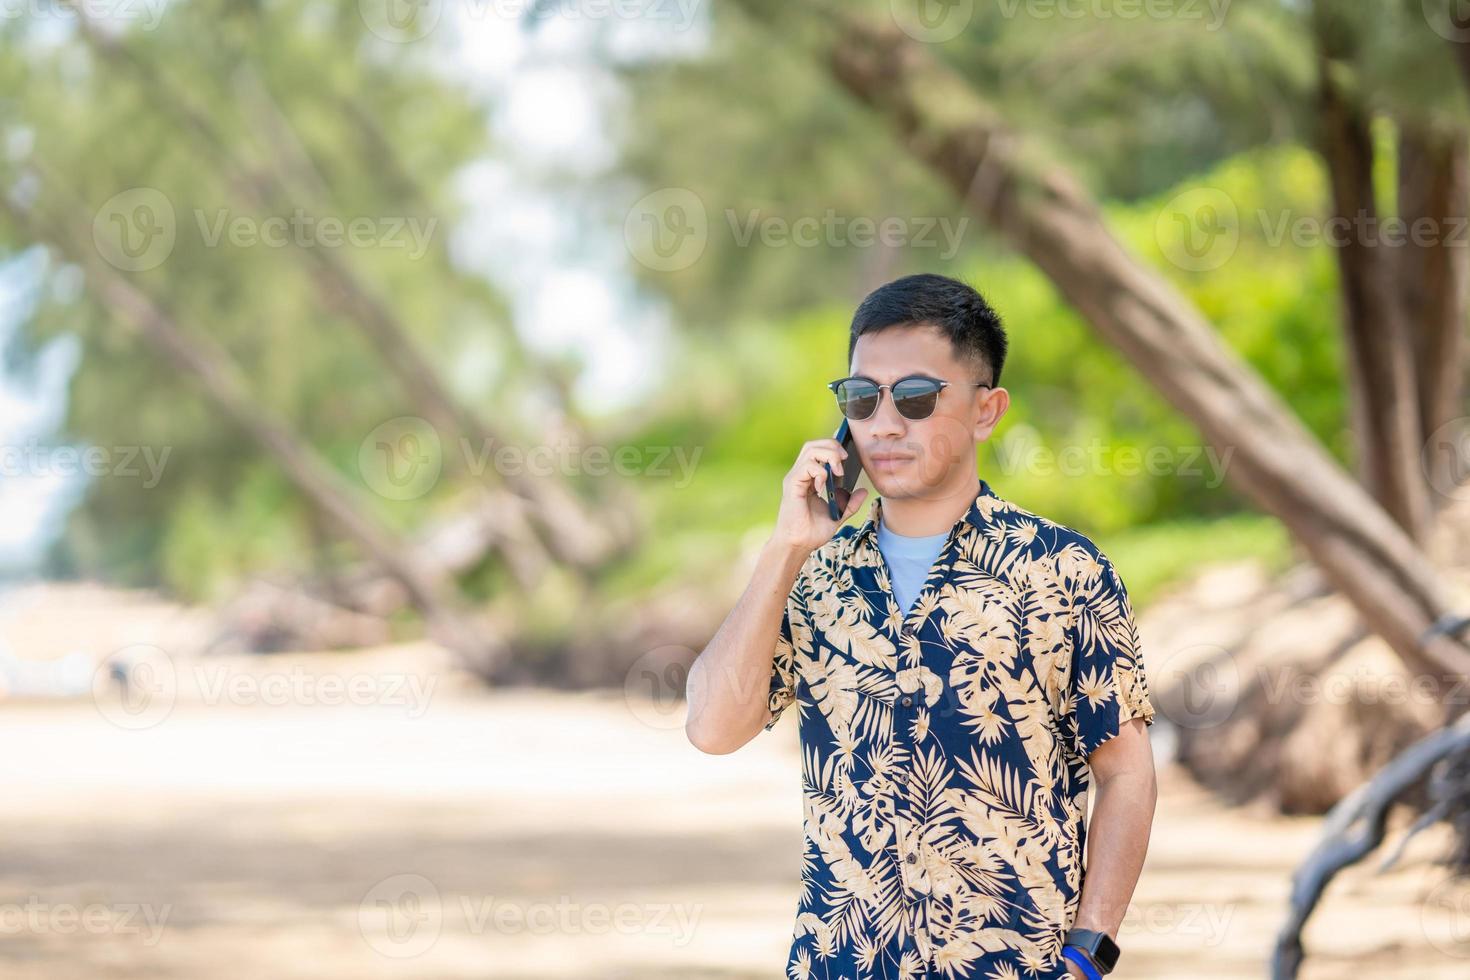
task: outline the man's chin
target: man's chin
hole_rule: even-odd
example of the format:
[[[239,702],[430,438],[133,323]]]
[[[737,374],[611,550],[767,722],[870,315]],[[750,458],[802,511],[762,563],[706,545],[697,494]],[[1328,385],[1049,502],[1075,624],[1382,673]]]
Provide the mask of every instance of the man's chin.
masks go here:
[[[938,488],[916,478],[914,473],[898,472],[869,472],[869,477],[875,489],[880,496],[890,500],[931,499],[940,495]]]

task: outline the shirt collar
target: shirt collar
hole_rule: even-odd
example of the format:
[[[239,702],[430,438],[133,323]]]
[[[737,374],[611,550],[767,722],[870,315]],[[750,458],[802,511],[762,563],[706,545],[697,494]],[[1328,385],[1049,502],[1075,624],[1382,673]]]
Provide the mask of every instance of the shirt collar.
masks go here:
[[[966,523],[983,530],[990,524],[996,511],[1005,507],[1007,503],[995,493],[983,476],[979,481],[979,489],[966,514],[956,522],[952,531]],[[854,537],[854,546],[862,544],[865,539],[876,538],[876,530],[881,518],[881,497],[875,496],[868,508],[868,516]]]

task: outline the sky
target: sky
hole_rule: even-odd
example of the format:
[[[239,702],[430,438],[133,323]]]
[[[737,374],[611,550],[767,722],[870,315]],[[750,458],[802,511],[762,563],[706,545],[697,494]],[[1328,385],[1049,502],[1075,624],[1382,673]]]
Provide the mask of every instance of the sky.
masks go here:
[[[702,0],[627,2],[623,9],[651,11],[654,16],[620,19],[610,14],[617,4],[564,0],[528,29],[525,20],[494,13],[520,11],[524,5],[505,0],[474,0],[456,7],[453,34],[455,72],[486,99],[499,154],[464,173],[460,187],[472,205],[456,239],[456,254],[470,267],[485,273],[509,294],[520,333],[538,350],[583,352],[587,365],[576,392],[590,412],[612,411],[634,403],[660,380],[672,334],[664,309],[636,291],[621,227],[609,228],[577,210],[576,202],[537,186],[545,173],[589,178],[616,164],[616,149],[606,131],[621,94],[616,80],[593,54],[599,49],[621,60],[694,53],[708,41]],[[631,208],[642,189],[626,203]]]
[[[80,355],[80,346],[74,338],[62,337],[45,345],[23,369],[0,365],[0,516],[0,568],[28,564],[59,531],[61,520],[81,494],[81,480],[59,473],[47,462],[44,448],[64,419],[66,387]],[[0,351],[8,350],[20,323],[32,304],[29,298],[41,269],[38,254],[31,252],[0,265]]]

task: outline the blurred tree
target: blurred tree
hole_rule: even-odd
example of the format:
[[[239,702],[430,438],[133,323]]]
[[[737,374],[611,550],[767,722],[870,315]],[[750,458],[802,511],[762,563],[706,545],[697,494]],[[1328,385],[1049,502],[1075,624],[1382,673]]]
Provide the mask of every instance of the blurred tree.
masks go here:
[[[435,566],[434,575],[478,571],[491,554],[513,573],[511,594],[535,585],[553,562],[580,575],[587,590],[598,570],[631,546],[636,530],[628,497],[609,480],[592,487],[590,501],[562,478],[491,465],[498,449],[568,434],[585,445],[590,437],[559,373],[526,352],[499,296],[455,262],[448,249],[449,183],[486,149],[484,109],[434,70],[432,44],[391,44],[370,32],[356,7],[287,2],[268,6],[209,3],[170,8],[153,29],[122,29],[79,13],[7,20],[0,28],[0,72],[11,95],[0,103],[11,223],[3,232],[11,249],[48,243],[55,258],[20,341],[32,345],[64,331],[80,335],[86,352],[76,376],[65,437],[101,446],[168,446],[172,465],[162,486],[144,489],[121,479],[93,482],[60,547],[70,568],[118,572],[141,584],[162,579],[189,595],[266,570],[315,577],[360,548],[395,576],[432,621],[436,616],[404,563]],[[446,476],[401,499],[389,494],[328,495],[329,463],[365,479],[358,461],[365,440],[385,418],[416,416],[433,428]],[[124,313],[178,350],[210,340],[222,370],[254,385],[224,398],[197,358],[166,359],[121,341],[115,329]],[[202,526],[179,501],[202,498],[254,512],[242,493],[273,495],[279,503],[270,548],[251,548],[261,529],[248,523]],[[395,544],[386,536],[452,513],[473,515],[477,553]],[[488,340],[499,360],[467,390],[448,381],[450,365]],[[180,400],[176,371],[201,375],[214,406]],[[533,395],[556,410],[549,418],[524,421],[515,409]],[[287,442],[303,457],[321,445],[324,458],[304,469],[281,454]],[[355,548],[333,544],[315,510]],[[187,564],[169,561],[170,551],[192,555]],[[202,534],[214,539],[205,549],[190,540]]]
[[[1468,672],[1470,647],[1430,628],[1451,614],[1445,589],[1416,545],[1423,528],[1393,502],[1392,486],[1406,483],[1405,429],[1361,436],[1358,445],[1384,451],[1367,461],[1364,485],[1351,480],[1272,388],[1225,346],[1207,319],[1180,289],[1121,246],[1088,185],[1058,162],[1072,153],[1065,140],[1047,138],[1077,118],[1083,104],[1060,96],[1043,86],[1029,91],[1029,112],[1012,117],[1010,106],[1028,106],[1015,87],[1033,74],[1022,53],[1044,31],[1053,64],[1068,52],[1106,51],[1092,60],[1091,83],[1067,74],[1067,87],[1129,86],[1127,98],[1091,99],[1084,104],[1098,125],[1123,112],[1170,118],[1178,89],[1141,87],[1140,80],[1200,77],[1192,108],[1225,121],[1218,134],[1182,153],[1192,129],[1182,127],[1176,165],[1182,170],[1218,153],[1282,134],[1315,144],[1320,128],[1321,79],[1303,71],[1317,49],[1312,8],[1265,2],[1236,4],[1223,30],[1203,31],[1167,21],[1145,26],[1144,35],[1172,42],[1150,45],[1147,77],[1125,53],[1135,49],[1134,24],[1087,17],[1072,21],[982,13],[954,45],[923,44],[902,30],[886,3],[871,11],[814,2],[791,6],[743,0],[737,6],[768,28],[763,42],[743,48],[755,76],[786,71],[782,58],[804,59],[887,127],[905,157],[924,166],[960,203],[1048,277],[1061,295],[1223,453],[1232,453],[1233,480],[1259,507],[1279,518],[1337,587],[1354,600],[1364,618],[1411,666],[1454,677]],[[1449,50],[1421,17],[1416,43],[1424,59],[1445,69],[1452,64]],[[1235,109],[1288,96],[1269,128]],[[1417,391],[1411,384],[1389,389],[1400,416],[1418,413]],[[1107,190],[1110,155],[1099,152],[1085,173]],[[1219,83],[1199,66],[1233,60],[1237,68]],[[1443,318],[1463,331],[1463,302],[1452,290],[1444,295],[1456,311]],[[1377,355],[1359,350],[1358,334],[1348,329],[1350,364]],[[854,152],[855,140],[824,149],[822,160]],[[690,125],[686,139],[702,141],[717,127]],[[735,44],[751,26],[743,22],[727,29]],[[879,157],[881,144],[870,139],[865,158]],[[1401,19],[1411,15],[1400,7],[1382,16]],[[1329,153],[1328,168],[1337,187],[1340,176]],[[1413,349],[1402,337],[1395,358]],[[1418,492],[1425,497],[1425,476],[1418,473]],[[680,66],[685,82],[698,69]],[[1392,370],[1392,357],[1374,368]],[[1247,42],[1269,37],[1262,49]],[[840,119],[841,109],[819,110]]]

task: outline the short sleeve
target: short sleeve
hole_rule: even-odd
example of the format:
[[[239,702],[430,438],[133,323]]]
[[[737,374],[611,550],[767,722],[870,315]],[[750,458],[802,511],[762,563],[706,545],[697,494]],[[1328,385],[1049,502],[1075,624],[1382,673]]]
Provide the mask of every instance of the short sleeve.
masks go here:
[[[799,597],[800,582],[799,578],[786,603],[773,658],[773,665],[768,688],[768,708],[772,715],[763,730],[771,730],[788,705],[796,699],[797,677],[796,662],[798,651],[810,648],[811,630]]]
[[[1137,716],[1150,726],[1155,718],[1140,650],[1137,628],[1126,589],[1111,562],[1100,554],[1078,578],[1071,635],[1073,658],[1069,692],[1073,717],[1073,748],[1084,759],[1121,729],[1124,722]]]

